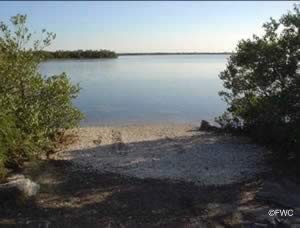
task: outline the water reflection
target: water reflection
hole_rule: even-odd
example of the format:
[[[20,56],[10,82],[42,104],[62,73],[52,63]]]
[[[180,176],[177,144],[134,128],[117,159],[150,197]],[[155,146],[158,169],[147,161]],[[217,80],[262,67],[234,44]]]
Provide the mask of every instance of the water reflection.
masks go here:
[[[85,113],[87,118],[82,123],[82,125],[123,124],[130,122],[197,122],[203,119],[211,119],[220,114],[225,110],[225,105],[218,95],[218,91],[222,90],[222,83],[218,77],[219,72],[224,70],[228,56],[224,55],[168,55],[164,56],[122,56],[117,59],[105,60],[70,60],[48,61],[40,65],[40,71],[44,74],[48,75],[66,72],[74,83],[80,83],[82,90],[80,96],[74,103]]]

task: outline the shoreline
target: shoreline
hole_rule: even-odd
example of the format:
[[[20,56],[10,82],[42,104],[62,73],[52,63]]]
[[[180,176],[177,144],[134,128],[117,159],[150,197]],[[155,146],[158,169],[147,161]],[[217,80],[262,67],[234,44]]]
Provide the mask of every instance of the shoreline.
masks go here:
[[[213,224],[217,227],[221,224],[230,227],[240,224],[274,224],[266,212],[276,204],[282,202],[288,205],[297,205],[299,192],[297,185],[281,176],[270,176],[270,170],[264,170],[265,164],[259,164],[259,160],[264,158],[262,151],[257,151],[258,147],[251,147],[252,143],[247,138],[196,131],[189,126],[180,124],[166,125],[147,125],[113,128],[111,127],[77,128],[78,140],[60,153],[60,158],[42,160],[26,164],[23,173],[41,186],[41,193],[35,197],[35,203],[27,202],[22,205],[9,203],[4,205],[5,209],[0,220],[0,224],[17,224],[24,223],[60,226],[109,227],[114,223],[114,227],[137,227],[144,226],[155,227],[159,224],[169,227],[180,226],[185,227],[191,225],[197,227],[207,226]],[[299,216],[290,217],[292,223],[299,221]],[[110,142],[111,138],[123,139],[116,142]],[[69,153],[70,157],[65,157]]]
[[[110,172],[127,176],[141,178],[167,179],[173,181],[186,181],[202,185],[223,185],[237,183],[246,179],[253,178],[258,174],[264,170],[264,162],[263,155],[264,149],[254,144],[247,138],[228,135],[210,132],[198,131],[198,126],[189,124],[176,124],[144,124],[121,126],[116,127],[112,126],[100,127],[81,127],[70,131],[69,133],[77,135],[77,141],[65,147],[62,151],[55,155],[57,160],[70,160],[75,165],[76,169],[90,169],[101,173],[106,172]]]
[[[167,121],[161,120],[163,121],[119,121],[99,122],[85,122],[87,123],[82,122],[78,128],[87,128],[110,127],[114,128],[123,127],[129,127],[136,126],[134,127],[153,126],[166,126],[164,127],[173,126],[180,126],[185,127],[183,126],[196,127],[200,127],[200,125],[201,121],[189,121],[191,122],[185,121]],[[207,121],[211,122],[214,120],[209,120]]]
[[[147,53],[117,53],[118,56],[133,56],[150,55],[229,55],[234,54],[231,52],[151,52]]]
[[[43,62],[51,61],[55,61],[62,60],[60,61],[73,60],[114,60],[119,58],[117,57],[126,56],[159,56],[186,55],[228,55],[228,56],[233,54],[234,53],[224,52],[217,53],[201,52],[195,52],[177,53],[164,53],[159,52],[157,53],[116,53],[117,56],[113,57],[85,57],[79,58],[75,57],[59,58],[46,58]]]

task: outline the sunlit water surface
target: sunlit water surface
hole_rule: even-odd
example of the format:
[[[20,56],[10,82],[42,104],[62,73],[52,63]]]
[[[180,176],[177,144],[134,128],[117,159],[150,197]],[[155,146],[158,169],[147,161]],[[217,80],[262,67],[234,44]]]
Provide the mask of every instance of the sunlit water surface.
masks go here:
[[[45,75],[51,75],[66,72],[73,83],[79,83],[82,89],[80,95],[74,102],[86,116],[85,120],[80,123],[84,126],[91,125],[105,125],[139,123],[165,122],[178,123],[198,123],[203,119],[211,120],[222,113],[226,108],[225,104],[218,95],[218,91],[222,90],[222,83],[218,75],[225,67],[228,55],[152,55],[148,56],[121,56],[117,59],[77,60],[59,60],[43,62],[40,66],[40,72]]]

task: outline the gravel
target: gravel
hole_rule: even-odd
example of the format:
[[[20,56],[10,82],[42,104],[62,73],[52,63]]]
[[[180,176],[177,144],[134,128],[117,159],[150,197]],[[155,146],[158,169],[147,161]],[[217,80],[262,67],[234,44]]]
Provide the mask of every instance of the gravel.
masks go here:
[[[81,128],[76,131],[80,139],[75,143],[71,145],[58,155],[57,159],[69,159],[73,161],[77,168],[89,168],[101,172],[111,172],[139,178],[153,178],[192,182],[199,185],[221,185],[230,184],[243,181],[254,177],[265,169],[264,162],[264,149],[252,143],[247,138],[196,131],[194,126],[181,124],[167,125],[151,124],[153,125],[138,125],[119,127]]]

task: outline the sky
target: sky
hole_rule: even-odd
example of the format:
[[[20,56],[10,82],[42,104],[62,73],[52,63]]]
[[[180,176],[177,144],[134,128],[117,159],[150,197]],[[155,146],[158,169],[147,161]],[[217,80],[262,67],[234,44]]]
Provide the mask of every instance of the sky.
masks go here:
[[[37,33],[46,27],[47,31],[55,32],[57,36],[48,50],[104,49],[108,49],[119,52],[214,52],[233,51],[238,41],[244,38],[249,38],[254,34],[262,34],[263,31],[261,27],[264,22],[268,21],[270,17],[278,18],[283,14],[292,9],[295,2],[289,1],[274,1],[222,2],[218,1],[212,2],[186,2],[158,1],[154,2],[144,1],[137,2],[129,1],[89,2],[85,1],[47,2],[43,1],[25,2],[1,2],[0,3],[0,21],[8,22],[10,17],[19,13],[28,15],[28,26]]]

